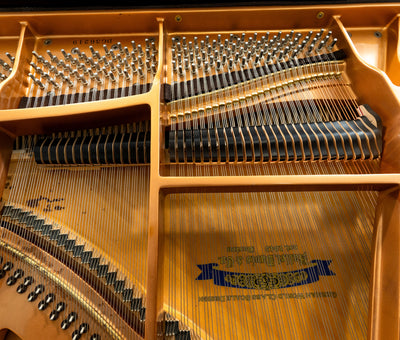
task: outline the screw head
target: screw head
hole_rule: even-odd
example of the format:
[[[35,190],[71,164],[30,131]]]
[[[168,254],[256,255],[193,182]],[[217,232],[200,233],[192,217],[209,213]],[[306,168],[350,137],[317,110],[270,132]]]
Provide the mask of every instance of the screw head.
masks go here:
[[[374,31],[374,36],[378,38],[381,38],[382,37],[382,33],[380,31],[376,31],[375,33]]]
[[[321,11],[317,13],[316,17],[317,19],[321,19],[324,17],[325,13],[322,11]]]
[[[175,17],[175,21],[177,22],[181,22],[182,21],[182,17],[180,15],[176,15]]]
[[[44,41],[44,45],[50,45],[52,42],[52,40],[50,39],[45,39]]]

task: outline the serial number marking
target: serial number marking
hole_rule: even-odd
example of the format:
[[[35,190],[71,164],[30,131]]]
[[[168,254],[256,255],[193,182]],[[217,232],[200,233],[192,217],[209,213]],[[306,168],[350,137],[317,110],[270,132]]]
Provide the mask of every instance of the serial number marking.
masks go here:
[[[113,39],[111,38],[107,39],[81,39],[73,40],[73,45],[87,45],[104,44],[108,44],[112,43]]]

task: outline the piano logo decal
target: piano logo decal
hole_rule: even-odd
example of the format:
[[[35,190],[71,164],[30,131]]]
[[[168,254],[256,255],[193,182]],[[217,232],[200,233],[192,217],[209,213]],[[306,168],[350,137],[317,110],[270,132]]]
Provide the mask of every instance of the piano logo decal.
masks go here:
[[[312,260],[309,267],[298,270],[274,273],[246,273],[223,271],[215,268],[219,265],[216,263],[212,263],[197,265],[200,270],[202,271],[196,280],[213,280],[214,285],[236,288],[249,289],[257,289],[268,290],[293,287],[309,284],[319,281],[320,276],[334,276],[336,274],[330,270],[329,266],[333,260]]]
[[[40,203],[43,202],[45,206],[44,206],[43,210],[44,212],[48,212],[57,211],[65,209],[65,207],[55,203],[59,202],[64,201],[64,198],[60,198],[50,199],[41,195],[39,197],[34,199],[30,199],[25,202],[28,207],[35,208],[39,207]]]

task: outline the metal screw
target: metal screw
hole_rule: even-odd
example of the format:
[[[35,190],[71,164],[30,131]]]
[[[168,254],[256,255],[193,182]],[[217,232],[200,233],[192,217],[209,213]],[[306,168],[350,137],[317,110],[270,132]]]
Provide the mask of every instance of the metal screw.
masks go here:
[[[382,37],[382,33],[379,31],[375,31],[377,32],[374,32],[375,37],[380,38]]]
[[[50,45],[52,42],[52,40],[50,39],[45,39],[44,41],[44,45]]]
[[[182,17],[180,15],[176,15],[175,17],[175,21],[177,22],[181,22],[182,21]]]
[[[321,12],[318,12],[316,16],[318,20],[319,19],[322,19],[324,17],[325,13],[323,11],[319,11]]]

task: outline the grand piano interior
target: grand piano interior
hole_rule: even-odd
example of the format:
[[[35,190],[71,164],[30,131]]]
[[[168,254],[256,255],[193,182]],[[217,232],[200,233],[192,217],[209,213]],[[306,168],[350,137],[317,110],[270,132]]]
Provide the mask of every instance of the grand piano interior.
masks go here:
[[[221,8],[198,3],[186,8],[175,4],[139,8],[121,1],[119,9],[59,5],[25,8],[18,2],[0,12],[0,339],[317,339],[400,339],[400,297],[400,4],[388,3],[249,5],[221,3]]]

